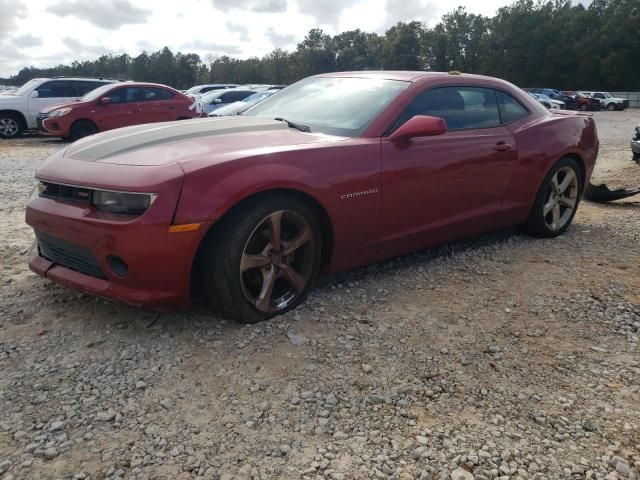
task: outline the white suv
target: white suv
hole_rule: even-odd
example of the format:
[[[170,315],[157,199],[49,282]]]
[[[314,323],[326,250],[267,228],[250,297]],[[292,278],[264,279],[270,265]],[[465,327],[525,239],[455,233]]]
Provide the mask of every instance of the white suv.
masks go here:
[[[116,80],[110,80],[94,78],[75,78],[57,77],[55,78],[39,78],[30,80],[17,90],[11,92],[0,94],[0,138],[14,138],[20,136],[23,130],[37,128],[37,116],[39,112],[50,105],[72,101],[76,100],[92,90],[108,83],[114,83]]]

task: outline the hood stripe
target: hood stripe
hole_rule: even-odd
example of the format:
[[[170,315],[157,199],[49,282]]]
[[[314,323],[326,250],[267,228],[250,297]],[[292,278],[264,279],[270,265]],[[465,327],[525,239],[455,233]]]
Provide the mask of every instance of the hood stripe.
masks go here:
[[[247,133],[283,129],[289,128],[284,122],[256,117],[238,116],[227,118],[208,118],[141,125],[119,129],[88,137],[73,144],[65,151],[65,156],[80,160],[97,161],[117,155],[136,150],[168,143],[178,142],[191,139],[226,134]]]

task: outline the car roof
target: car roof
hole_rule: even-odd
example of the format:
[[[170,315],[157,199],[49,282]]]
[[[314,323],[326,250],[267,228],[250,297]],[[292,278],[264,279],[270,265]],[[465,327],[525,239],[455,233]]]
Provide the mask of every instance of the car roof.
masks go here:
[[[131,87],[156,87],[165,88],[171,90],[175,90],[174,88],[167,85],[155,83],[143,82],[136,82],[131,81],[127,82],[122,82],[114,84],[114,86]]]
[[[442,72],[420,71],[348,71],[344,72],[340,72],[328,73],[316,75],[316,77],[341,77],[364,78],[368,78],[392,80],[405,81],[411,82],[421,78],[436,78],[440,77],[447,78],[454,76],[465,78],[484,79],[491,81],[499,80],[493,77],[455,72]]]

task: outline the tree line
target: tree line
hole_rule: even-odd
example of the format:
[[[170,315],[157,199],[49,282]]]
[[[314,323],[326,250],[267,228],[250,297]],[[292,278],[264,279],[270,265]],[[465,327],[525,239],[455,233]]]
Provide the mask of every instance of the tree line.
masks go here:
[[[333,71],[360,70],[407,70],[458,71],[501,77],[523,87],[538,86],[565,89],[594,89],[628,91],[640,90],[640,0],[594,0],[586,9],[582,4],[572,5],[571,0],[536,1],[518,0],[511,5],[500,9],[494,17],[473,14],[460,7],[445,15],[435,27],[430,28],[419,22],[401,22],[390,28],[383,35],[354,30],[331,36],[319,29],[312,29],[293,51],[277,49],[262,57],[240,59],[210,54],[204,58],[192,53],[174,53],[167,47],[152,53],[144,52],[134,58],[128,55],[104,55],[93,61],[76,62],[51,68],[26,67],[10,79],[0,79],[0,83],[19,85],[32,78],[56,76],[94,76],[156,82],[182,89],[201,83],[253,83],[288,84],[306,76]]]

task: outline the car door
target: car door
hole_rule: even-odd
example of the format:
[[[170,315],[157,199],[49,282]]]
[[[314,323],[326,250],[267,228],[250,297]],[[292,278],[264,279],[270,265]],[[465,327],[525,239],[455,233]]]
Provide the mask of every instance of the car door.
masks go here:
[[[144,100],[144,90],[139,87],[120,87],[110,91],[102,98],[106,97],[110,99],[110,103],[104,104],[99,103],[96,107],[96,116],[98,125],[100,130],[108,130],[121,127],[145,123],[142,108],[142,104]]]
[[[390,130],[395,129],[415,115],[426,115],[444,118],[449,130],[441,136],[415,138],[407,145],[400,145],[383,138],[381,142],[382,162],[381,249],[385,250],[405,245],[418,245],[437,241],[439,237],[452,238],[456,232],[471,231],[493,222],[500,211],[502,201],[516,167],[517,151],[514,138],[509,130],[501,123],[496,94],[492,89],[462,86],[448,86],[428,89],[417,95]]]
[[[35,117],[41,111],[47,107],[55,104],[68,102],[76,100],[75,91],[72,86],[70,81],[66,80],[52,80],[43,83],[34,90],[38,96],[31,95],[28,101],[28,111],[29,115]]]
[[[145,123],[150,123],[176,120],[176,103],[174,99],[175,96],[173,92],[159,87],[144,87],[144,100],[142,107]]]

